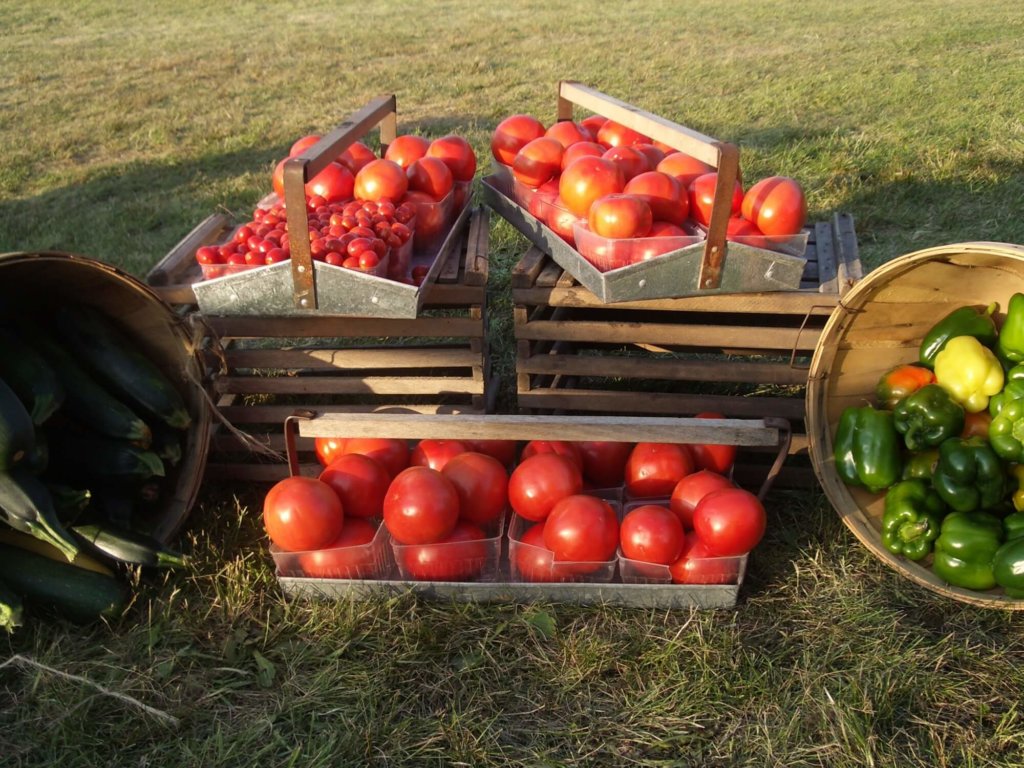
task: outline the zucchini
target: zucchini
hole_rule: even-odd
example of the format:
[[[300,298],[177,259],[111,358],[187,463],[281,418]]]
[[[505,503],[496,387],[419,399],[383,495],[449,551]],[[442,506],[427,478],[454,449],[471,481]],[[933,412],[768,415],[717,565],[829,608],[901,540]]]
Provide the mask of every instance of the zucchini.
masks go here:
[[[65,410],[71,415],[97,432],[107,436],[131,441],[143,447],[148,447],[152,439],[151,429],[136,413],[112,394],[81,366],[65,348],[37,328],[22,324],[21,329],[26,337],[52,366],[66,391]]]
[[[143,534],[109,525],[84,525],[72,527],[73,532],[89,545],[108,556],[126,563],[145,566],[170,567],[180,567],[185,565],[185,560],[182,554],[167,547],[157,540]]]
[[[7,328],[0,328],[0,375],[26,406],[35,425],[41,425],[59,408],[65,398],[65,391],[52,368],[40,354],[17,334]]]
[[[0,578],[31,607],[37,605],[52,609],[71,620],[82,623],[93,621],[101,617],[115,617],[121,614],[128,605],[129,591],[127,585],[115,578],[67,563],[51,560],[41,555],[0,542]]]
[[[128,442],[82,433],[73,433],[61,431],[50,434],[51,452],[54,465],[60,467],[64,479],[77,480],[95,480],[100,482],[119,481],[134,481],[140,483],[154,476],[163,477],[165,472],[161,459],[153,452],[141,449]]]
[[[12,528],[29,534],[56,547],[70,562],[81,550],[76,541],[63,526],[58,517],[48,490],[41,480],[26,470],[17,467],[7,472],[0,472],[0,505],[1,515]]]
[[[19,595],[12,590],[6,583],[0,580],[0,628],[6,629],[9,634],[17,627],[22,625],[23,605],[22,601]]]
[[[92,497],[91,491],[87,489],[79,489],[59,483],[47,483],[59,520],[66,525],[74,522],[89,505]]]
[[[47,469],[49,462],[49,442],[46,433],[42,431],[37,431],[35,435],[35,443],[31,450],[27,452],[20,466],[24,467],[34,474],[39,475],[43,473]]]
[[[15,392],[0,378],[0,471],[5,471],[16,465],[24,459],[27,453],[33,449],[35,440],[35,432],[31,417]]]
[[[68,562],[61,552],[53,546],[30,535],[13,530],[0,527],[0,543],[6,544],[44,556],[51,560],[59,562]],[[81,568],[110,576],[115,575],[112,570],[86,552],[81,551],[69,562]]]
[[[95,375],[103,380],[117,393],[131,404],[156,417],[175,429],[186,429],[191,420],[188,410],[179,392],[150,359],[137,350],[137,345],[98,310],[84,305],[66,305],[55,311],[54,320],[58,334],[80,357]]]
[[[153,441],[150,448],[166,463],[172,466],[177,466],[180,462],[183,455],[183,434],[179,431],[163,428],[159,424],[153,427]]]

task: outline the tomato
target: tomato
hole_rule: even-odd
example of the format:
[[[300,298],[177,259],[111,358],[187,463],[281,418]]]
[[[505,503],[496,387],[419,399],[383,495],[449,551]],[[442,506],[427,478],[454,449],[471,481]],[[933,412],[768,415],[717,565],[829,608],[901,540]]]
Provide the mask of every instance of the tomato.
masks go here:
[[[579,123],[580,127],[588,131],[591,135],[593,141],[596,141],[600,128],[609,120],[605,116],[595,114],[585,118]]]
[[[446,439],[425,439],[418,442],[412,451],[410,458],[410,466],[427,466],[440,472],[448,462],[456,456],[467,451],[467,447],[462,441]]]
[[[679,519],[668,507],[652,504],[632,508],[624,517],[620,526],[620,546],[625,557],[643,562],[669,565],[678,559],[682,551],[685,539],[685,532]]]
[[[308,148],[314,146],[322,137],[318,135],[307,135],[297,140],[291,147],[288,154],[289,157],[296,157]]]
[[[515,440],[506,440],[494,439],[492,440],[463,440],[469,451],[486,454],[495,458],[505,467],[511,466],[515,459],[517,445]]]
[[[445,207],[438,204],[437,200],[427,193],[411,189],[405,196],[404,201],[413,206],[416,212],[416,219],[414,232],[417,248],[421,242],[434,242],[446,228]]]
[[[631,146],[618,146],[609,149],[601,156],[605,159],[612,160],[623,172],[624,179],[628,183],[634,177],[651,170],[648,160],[643,153]]]
[[[337,578],[354,579],[377,576],[377,559],[375,550],[368,546],[376,536],[378,526],[365,519],[355,518],[347,518],[339,536],[325,548],[303,552],[299,559],[300,567],[305,576],[317,578]]]
[[[561,143],[563,148],[567,148],[572,144],[591,141],[593,137],[589,132],[570,120],[563,120],[555,123],[550,126],[545,133],[546,137],[555,139]]]
[[[347,438],[316,438],[314,442],[316,455],[321,464],[326,467],[336,458],[345,453],[344,448]]]
[[[743,239],[755,238],[762,235],[756,226],[741,216],[731,216],[728,221],[726,234],[728,239],[737,238],[745,238]]]
[[[509,549],[514,549],[513,556],[517,577],[528,582],[549,582],[558,580],[553,567],[553,553],[544,546],[544,523],[536,523],[528,528],[522,535],[518,542]]]
[[[509,474],[499,460],[483,453],[465,452],[450,459],[440,471],[454,485],[459,497],[461,518],[482,526],[486,526],[499,520],[508,505],[508,490]]]
[[[341,500],[348,519],[355,518],[379,517],[382,512],[383,500],[391,480],[387,472],[378,461],[360,454],[350,453],[338,457],[321,472],[319,479],[334,489]]]
[[[360,169],[355,178],[354,191],[355,197],[362,200],[376,201],[387,200],[398,202],[405,194],[408,188],[408,180],[404,169],[396,163],[386,159],[376,159],[369,162]]]
[[[714,201],[715,189],[717,182],[717,172],[711,172],[698,177],[691,183],[689,190],[689,202],[690,214],[697,222],[706,226],[709,224]],[[730,216],[739,214],[744,192],[738,180],[734,185],[733,197],[731,203]]]
[[[537,188],[529,198],[527,206],[528,212],[536,218],[543,221],[546,220],[549,206],[557,196],[558,191],[557,184],[557,180],[552,179]]]
[[[523,460],[511,473],[508,486],[509,502],[513,510],[523,518],[536,522],[546,518],[556,503],[565,497],[580,493],[583,487],[582,475],[578,465],[565,456],[554,453],[541,453]]]
[[[452,189],[454,181],[452,174],[447,164],[439,158],[424,157],[411,163],[406,170],[408,181],[408,189],[425,192],[437,201],[444,199]]]
[[[633,448],[633,444],[626,442],[596,441],[583,441],[576,443],[582,458],[582,465],[584,478],[589,481],[597,488],[608,488],[622,484],[624,476],[626,462]]]
[[[694,530],[710,551],[720,556],[740,555],[749,552],[762,538],[767,526],[765,510],[757,496],[741,488],[728,488],[711,492],[702,498],[693,511],[693,524]]]
[[[656,219],[652,224],[651,228],[648,234],[648,238],[663,237],[685,237],[689,234],[681,227],[666,221]]]
[[[263,511],[264,525],[271,541],[284,551],[303,551],[323,548],[335,540],[341,532],[345,520],[342,502],[331,487],[315,478],[296,476],[279,481],[272,487],[265,498]]]
[[[619,522],[615,511],[607,501],[593,496],[577,494],[566,497],[555,504],[545,521],[543,538],[545,546],[552,551],[555,561],[595,564],[592,568],[574,569],[581,573],[594,570],[615,557],[619,542]]]
[[[542,123],[531,115],[517,114],[509,117],[500,122],[492,135],[491,142],[491,148],[492,154],[497,161],[507,166],[511,166],[520,149],[532,140],[544,136],[545,129]]]
[[[345,453],[355,453],[364,455],[374,459],[379,462],[392,478],[409,465],[409,448],[405,441],[388,438],[349,438],[346,442],[344,447]]]
[[[402,544],[426,544],[440,541],[452,532],[459,517],[459,501],[457,491],[450,481],[439,472],[428,467],[414,466],[401,471],[391,483],[384,499],[383,510],[384,523],[395,540]]]
[[[351,199],[354,187],[354,177],[348,168],[336,162],[331,162],[319,173],[305,185],[305,193],[308,198],[317,195],[324,198],[328,203]]]
[[[656,166],[656,170],[676,178],[684,189],[688,189],[694,180],[700,176],[715,171],[714,167],[687,154],[682,152],[673,151],[665,156],[663,160]]]
[[[615,163],[600,157],[583,156],[578,158],[564,169],[559,180],[559,195],[568,209],[576,216],[582,218],[586,217],[593,202],[599,198],[609,194],[621,193],[625,180],[621,170]]]
[[[687,534],[681,555],[669,568],[673,583],[680,584],[737,584],[739,577],[739,561],[734,558],[724,558],[716,556],[708,550],[706,545],[694,532]]]
[[[570,459],[582,470],[583,466],[582,455],[580,449],[576,443],[565,441],[534,440],[528,442],[523,448],[520,457],[520,461],[541,453],[554,453],[562,455]]]
[[[388,145],[384,155],[384,159],[394,162],[404,169],[408,169],[412,163],[426,155],[431,142],[426,138],[414,135],[407,134],[398,137]]]
[[[653,144],[639,144],[633,145],[635,149],[643,153],[647,160],[648,164],[650,170],[656,170],[658,165],[664,158],[666,154],[663,150]]]
[[[792,178],[780,176],[774,176],[763,179],[752,186],[743,198],[741,208],[743,217],[755,224],[760,231],[766,235],[775,235],[779,236],[794,235],[800,232],[805,223],[807,211],[805,195],[799,183]]]
[[[374,160],[378,159],[372,150],[364,144],[360,142],[355,142],[339,154],[336,161],[348,167],[353,174],[357,174],[365,165]]]
[[[272,188],[279,198],[284,199],[284,168],[288,157],[278,162],[272,174]]]
[[[737,445],[707,444],[691,444],[690,448],[697,468],[710,470],[723,475],[729,473],[735,461],[738,450]],[[705,419],[722,419],[725,415],[715,412],[705,412],[696,414],[696,418]]]
[[[459,519],[450,533],[437,542],[401,547],[398,553],[405,572],[413,580],[430,581],[461,581],[470,580],[480,575],[488,561],[488,549],[485,541],[486,535],[478,525]]]
[[[529,142],[520,149],[513,160],[512,167],[513,176],[524,185],[535,189],[555,177],[560,172],[562,156],[564,150],[562,144],[556,139],[545,137],[540,137]]]
[[[609,119],[602,124],[596,136],[598,142],[608,147],[626,146],[636,144],[650,143],[650,139],[642,134],[621,124]]]
[[[548,207],[546,222],[550,229],[571,245],[575,243],[575,237],[573,226],[579,219],[568,209],[559,195]]]
[[[563,154],[562,161],[562,170],[564,171],[572,162],[580,157],[586,156],[601,157],[606,150],[603,146],[591,141],[582,141],[571,145],[566,148]]]
[[[679,480],[672,492],[670,499],[670,509],[675,513],[686,530],[691,530],[693,526],[693,511],[701,499],[712,491],[735,487],[730,479],[718,473],[704,469],[689,474]]]
[[[441,159],[449,168],[455,181],[472,181],[476,172],[477,164],[476,156],[471,146],[467,140],[454,134],[441,137],[432,141],[425,156]]]
[[[635,497],[668,497],[680,479],[694,471],[693,457],[685,444],[641,442],[636,444],[627,461],[625,475],[625,482],[628,493]]]
[[[686,191],[674,177],[655,171],[649,171],[635,176],[626,183],[622,193],[636,196],[648,203],[654,219],[679,225],[687,218],[689,211],[688,197]]]
[[[591,231],[600,236],[614,239],[643,237],[647,235],[653,222],[653,218],[650,206],[643,200],[636,196],[624,194],[610,194],[595,200],[589,209],[588,224]]]

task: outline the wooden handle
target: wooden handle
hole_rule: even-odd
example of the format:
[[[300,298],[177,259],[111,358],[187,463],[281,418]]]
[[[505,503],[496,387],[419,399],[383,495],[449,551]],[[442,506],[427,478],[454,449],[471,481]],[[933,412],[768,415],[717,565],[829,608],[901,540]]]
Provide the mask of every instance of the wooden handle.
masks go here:
[[[378,97],[353,114],[337,127],[299,155],[286,160],[284,168],[284,188],[292,271],[294,304],[297,309],[317,309],[317,301],[314,271],[308,235],[308,216],[306,208],[305,185],[340,154],[374,127],[380,125],[382,149],[396,137],[397,129],[396,97],[392,95]]]
[[[229,216],[217,212],[209,216],[199,224],[167,253],[147,274],[146,281],[150,286],[167,286],[180,282],[195,263],[194,258],[196,250],[201,246],[216,242],[231,225]]]

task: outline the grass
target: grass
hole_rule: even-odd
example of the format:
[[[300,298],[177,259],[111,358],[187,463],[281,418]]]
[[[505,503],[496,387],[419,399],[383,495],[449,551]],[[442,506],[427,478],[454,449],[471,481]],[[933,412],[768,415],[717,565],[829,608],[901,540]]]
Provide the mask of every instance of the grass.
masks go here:
[[[772,494],[768,539],[755,551],[736,611],[657,611],[551,605],[454,605],[395,595],[368,602],[286,603],[276,585],[259,527],[261,487],[226,488],[208,481],[181,542],[194,559],[187,573],[147,580],[126,619],[85,629],[40,619],[0,645],[0,762],[14,766],[196,766],[303,765],[985,766],[1022,764],[1024,637],[1018,616],[968,607],[922,590],[882,566],[852,538],[819,492]],[[145,8],[98,0],[87,4],[3,3],[0,64],[0,251],[58,249],[104,259],[140,276],[199,220],[218,207],[245,214],[264,193],[273,163],[299,134],[327,130],[374,95],[396,93],[401,131],[465,134],[486,159],[489,133],[501,117],[520,110],[553,120],[556,81],[571,77],[713,136],[740,143],[748,180],[776,172],[798,177],[809,192],[812,219],[853,212],[865,265],[871,268],[912,250],[966,240],[1024,241],[1024,94],[1020,78],[1024,20],[1011,0],[924,0],[895,8],[889,3],[634,2],[620,9],[555,1],[506,4],[446,0],[410,9],[399,3],[284,6],[180,0]],[[508,273],[525,241],[500,221],[492,225],[492,342],[507,374],[512,364]]]

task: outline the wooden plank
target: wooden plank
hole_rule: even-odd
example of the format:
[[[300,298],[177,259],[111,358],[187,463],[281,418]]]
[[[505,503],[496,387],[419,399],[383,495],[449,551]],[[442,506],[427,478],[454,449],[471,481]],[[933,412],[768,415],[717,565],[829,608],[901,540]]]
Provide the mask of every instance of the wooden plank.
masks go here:
[[[475,381],[472,376],[464,378],[446,377],[332,377],[310,376],[255,377],[221,377],[215,381],[215,390],[222,394],[367,395],[402,395],[483,394],[483,382]]]
[[[467,242],[467,249],[463,281],[471,286],[486,286],[489,272],[489,209],[485,207],[480,207],[472,219]]]
[[[567,389],[535,389],[517,396],[519,407],[559,411],[580,411],[600,413],[645,414],[684,414],[711,411],[737,417],[754,417],[770,415],[793,420],[802,419],[804,414],[804,398],[764,397],[738,397],[723,395],[645,392],[641,393]]]
[[[441,256],[445,257],[444,261],[436,275],[436,284],[454,284],[458,282],[460,271],[466,258],[467,234],[464,229],[460,235],[458,244],[451,248]],[[477,220],[475,216],[471,220],[470,229]]]
[[[823,222],[819,222],[814,225],[819,272],[820,293],[829,294],[838,294],[838,279],[837,256],[832,236],[832,230],[830,224]]]
[[[833,234],[841,255],[838,265],[839,271],[839,279],[838,283],[840,296],[845,295],[857,282],[863,278],[863,269],[861,263],[853,216],[848,213],[838,213],[833,216]]]
[[[181,283],[186,273],[193,269],[198,274],[199,270],[195,260],[195,252],[200,246],[217,242],[224,232],[232,226],[230,218],[226,214],[216,213],[209,216],[201,222],[169,251],[146,275],[146,282],[152,285],[166,286]]]
[[[404,347],[382,347],[378,348],[330,349],[296,347],[281,349],[230,349],[225,352],[225,359],[229,369],[248,368],[287,369],[291,370],[386,369],[424,368],[429,369],[480,366],[482,357],[466,348]]]
[[[326,406],[322,401],[298,404],[276,405],[230,405],[220,406],[218,410],[231,423],[235,425],[255,424],[280,426],[284,420],[299,410],[312,411]],[[457,415],[467,413],[479,413],[479,410],[467,404],[448,404],[431,403],[409,404],[375,403],[333,403],[328,405],[333,413],[364,413],[368,412]]]
[[[510,278],[510,283],[513,288],[521,287],[526,288],[533,286],[536,279],[547,262],[551,263],[546,254],[536,247],[531,245],[524,255],[520,258],[514,266]]]
[[[479,337],[483,335],[483,323],[479,320],[442,317],[421,317],[409,320],[399,319],[365,318],[320,314],[315,315],[271,317],[259,316],[202,316],[206,323],[216,335],[222,338],[299,338],[316,337],[339,338],[371,338],[401,336],[432,337]]]

